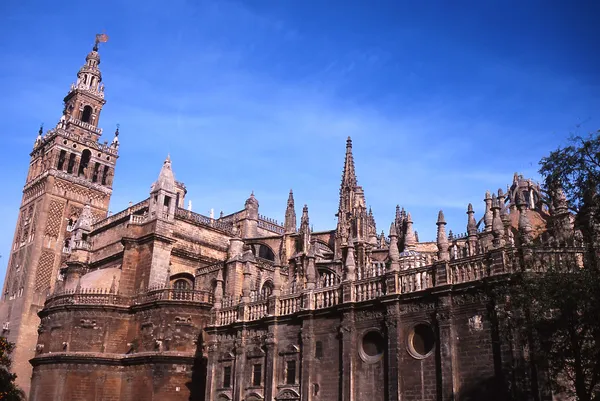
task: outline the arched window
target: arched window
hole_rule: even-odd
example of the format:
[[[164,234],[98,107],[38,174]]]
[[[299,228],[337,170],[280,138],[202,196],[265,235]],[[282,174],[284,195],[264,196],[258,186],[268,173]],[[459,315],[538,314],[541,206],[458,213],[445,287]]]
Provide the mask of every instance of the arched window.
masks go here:
[[[85,106],[81,114],[81,121],[88,123],[90,123],[91,119],[92,111],[92,107],[88,105],[86,106]]]
[[[273,252],[270,247],[267,246],[262,244],[256,244],[252,246],[253,253],[257,256],[263,259],[273,261],[275,260],[275,256]]]
[[[272,293],[273,291],[273,283],[269,280],[263,283],[260,293],[261,298],[266,299],[264,298],[268,298]]]
[[[179,274],[173,278],[172,285],[173,292],[172,293],[172,299],[179,300],[192,300],[193,296],[193,291],[194,285],[192,276],[187,274]]]
[[[184,279],[178,279],[174,281],[173,285],[173,289],[176,290],[191,290],[191,284],[188,280]]]
[[[89,163],[91,157],[91,153],[89,149],[85,149],[82,153],[78,171],[78,176],[85,175],[85,171]]]

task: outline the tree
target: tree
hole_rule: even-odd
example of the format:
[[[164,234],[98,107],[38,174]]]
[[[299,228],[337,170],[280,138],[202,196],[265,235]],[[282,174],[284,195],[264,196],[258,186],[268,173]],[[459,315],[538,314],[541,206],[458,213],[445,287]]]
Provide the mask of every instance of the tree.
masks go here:
[[[535,244],[524,248],[525,271],[515,278],[508,288],[511,325],[527,349],[526,355],[530,362],[532,375],[547,382],[554,391],[568,394],[580,401],[600,400],[600,273],[598,251],[600,247],[600,202],[599,198],[600,172],[600,131],[586,137],[576,136],[571,138],[570,145],[552,152],[540,162],[540,172],[544,179],[544,187],[552,199],[548,202],[557,216],[557,203],[566,209],[567,202],[574,219],[574,225],[567,220],[567,234],[560,237],[566,240],[553,242],[554,249],[549,249],[547,244]]]
[[[540,161],[540,172],[544,179],[544,186],[552,193],[561,188],[564,193],[575,216],[575,227],[581,231],[585,238],[585,242],[590,246],[598,245],[598,238],[600,234],[600,143],[600,130],[585,137],[579,136],[570,137],[570,145],[552,152]],[[597,252],[593,252],[591,256],[595,256],[594,261],[597,265]]]
[[[5,401],[20,401],[25,399],[23,391],[17,387],[14,381],[16,378],[16,374],[11,373],[10,368],[12,363],[10,356],[14,348],[14,344],[7,341],[6,337],[0,337],[0,400]]]

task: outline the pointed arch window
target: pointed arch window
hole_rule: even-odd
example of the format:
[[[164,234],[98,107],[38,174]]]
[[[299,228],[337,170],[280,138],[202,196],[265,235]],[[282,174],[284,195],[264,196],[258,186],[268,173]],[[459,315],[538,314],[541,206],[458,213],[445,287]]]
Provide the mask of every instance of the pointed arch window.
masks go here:
[[[89,163],[91,157],[91,153],[89,149],[85,149],[82,153],[78,171],[78,176],[85,175],[86,169]]]

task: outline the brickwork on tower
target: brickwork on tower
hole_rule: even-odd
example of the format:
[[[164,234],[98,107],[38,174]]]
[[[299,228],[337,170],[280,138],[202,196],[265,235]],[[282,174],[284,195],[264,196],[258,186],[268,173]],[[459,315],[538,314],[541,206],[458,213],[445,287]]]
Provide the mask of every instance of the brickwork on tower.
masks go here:
[[[436,241],[420,242],[410,212],[398,207],[388,233],[378,233],[372,211],[367,207],[365,190],[358,184],[351,138],[346,143],[336,228],[316,233],[311,229],[308,204],[303,206],[298,225],[293,191],[281,198],[286,220],[282,223],[260,214],[260,203],[253,192],[235,212],[217,217],[203,215],[185,208],[186,186],[175,180],[174,163],[167,156],[146,198],[109,217],[107,212],[119,144],[118,129],[111,143],[100,144],[99,114],[105,104],[97,42],[65,98],[63,114],[55,128],[40,131],[34,145],[0,305],[3,334],[16,344],[14,371],[32,401],[122,400],[212,400],[395,401],[468,399],[471,388],[501,381],[509,367],[524,359],[525,349],[505,334],[504,299],[496,299],[492,288],[526,267],[531,254],[555,255],[553,244],[574,237],[572,223],[561,200],[548,205],[537,184],[516,174],[506,192],[485,193],[485,211],[478,221],[470,204],[466,207],[466,234],[447,232],[443,211],[438,213]],[[584,251],[581,243],[569,242],[560,251],[577,255]]]

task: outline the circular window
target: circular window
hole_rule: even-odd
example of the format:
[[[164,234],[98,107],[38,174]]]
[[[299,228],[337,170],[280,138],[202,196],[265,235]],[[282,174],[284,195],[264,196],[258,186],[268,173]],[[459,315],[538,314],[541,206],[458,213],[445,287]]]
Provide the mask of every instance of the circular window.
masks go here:
[[[106,160],[109,161],[110,161],[110,156],[107,156]]]
[[[101,157],[101,153],[98,153],[97,156],[100,157]]]
[[[421,323],[416,325],[409,334],[408,343],[409,347],[408,348],[412,356],[419,359],[429,356],[433,351],[435,344],[435,335],[431,326],[430,325]]]
[[[67,140],[64,140],[63,143],[64,144],[66,145],[68,142]]]
[[[372,363],[379,361],[383,355],[385,347],[385,341],[383,335],[378,331],[373,330],[367,332],[363,335],[362,340],[360,351],[360,355],[365,362]]]
[[[75,144],[73,144],[73,148],[76,148],[78,146]]]

